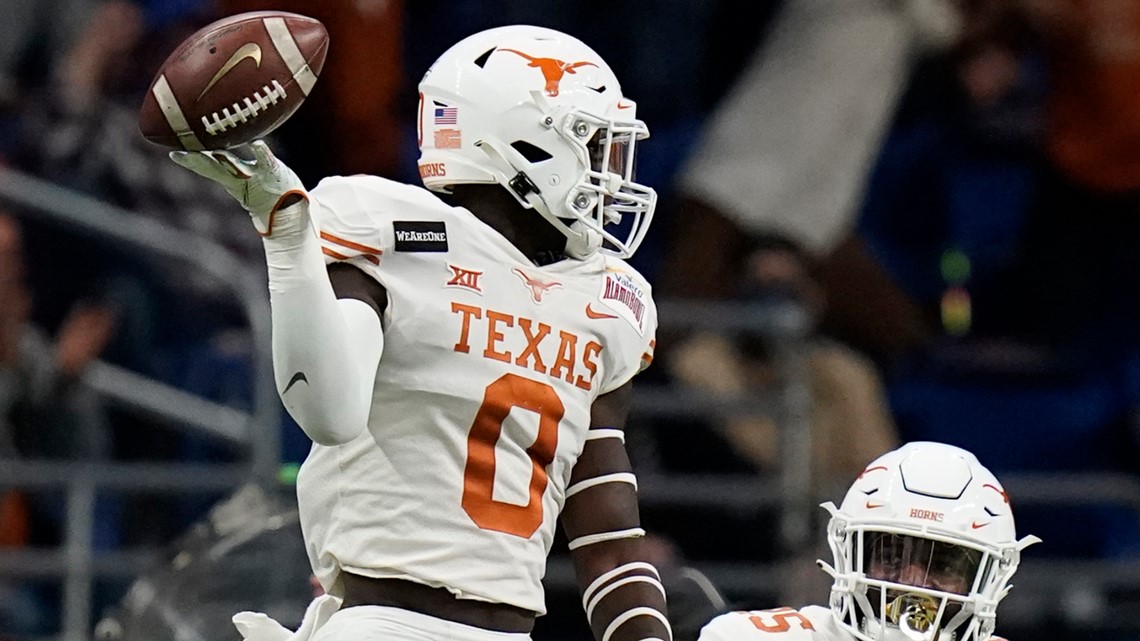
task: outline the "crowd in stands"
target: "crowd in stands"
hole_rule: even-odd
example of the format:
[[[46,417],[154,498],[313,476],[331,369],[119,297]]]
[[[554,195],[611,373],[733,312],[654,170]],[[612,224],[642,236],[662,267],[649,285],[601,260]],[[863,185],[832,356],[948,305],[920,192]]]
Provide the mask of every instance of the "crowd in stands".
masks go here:
[[[260,243],[227,195],[173,164],[137,134],[136,111],[155,69],[178,41],[219,16],[269,7],[306,13],[324,21],[333,39],[324,74],[306,106],[269,141],[307,183],[329,174],[371,173],[415,182],[415,83],[438,53],[463,36],[495,24],[534,23],[575,33],[611,62],[652,133],[639,158],[639,177],[662,194],[658,217],[634,264],[653,282],[657,299],[796,303],[811,320],[806,369],[813,403],[809,423],[821,496],[832,499],[865,461],[905,440],[940,440],[970,449],[995,472],[1114,471],[1140,476],[1140,92],[1140,0],[801,0],[765,3],[664,1],[304,0],[9,0],[0,24],[0,163],[208,239],[263,270]],[[102,246],[98,240],[6,207],[0,214],[0,459],[218,460],[235,453],[103,407],[81,383],[84,368],[98,357],[220,402],[248,406],[248,344],[239,303],[211,279]],[[774,415],[741,415],[682,424],[640,425],[650,445],[632,448],[636,465],[666,473],[775,472],[781,464],[780,425]],[[765,337],[669,331],[664,317],[658,359],[647,379],[729,398],[750,397],[781,384]],[[1021,509],[1026,528],[1047,541],[1033,554],[1124,559],[1140,555],[1140,526],[1134,514],[1091,507],[1066,511]],[[58,504],[17,491],[0,491],[0,547],[58,543],[62,526]],[[0,578],[0,638],[53,634],[50,590],[21,590]],[[111,519],[106,545],[169,540],[197,516],[192,510],[143,510],[134,504],[107,508],[143,516]],[[285,419],[282,459],[299,462],[306,452],[305,436]],[[223,379],[212,374],[224,366],[237,372]]]

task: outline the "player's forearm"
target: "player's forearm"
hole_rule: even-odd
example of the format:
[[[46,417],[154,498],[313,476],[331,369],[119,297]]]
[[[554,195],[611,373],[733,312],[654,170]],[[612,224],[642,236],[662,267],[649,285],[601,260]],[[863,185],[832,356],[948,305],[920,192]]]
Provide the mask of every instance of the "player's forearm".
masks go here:
[[[641,641],[647,639],[672,640],[672,632],[668,623],[665,591],[658,572],[642,549],[642,537],[599,543],[572,553],[582,590],[582,604],[596,641]]]
[[[272,317],[272,339],[274,370],[277,388],[285,407],[309,437],[319,444],[330,445],[344,443],[360,434],[367,424],[374,379],[383,345],[380,321],[374,310],[360,300],[338,300],[328,279],[318,240],[309,223],[308,203],[301,203],[278,212],[273,234],[263,240],[267,259]]]
[[[643,544],[644,530],[640,527],[635,478],[624,448],[623,432],[617,428],[595,427],[588,434],[586,444],[572,472],[561,520],[569,543],[570,552],[583,594],[583,606],[596,641],[640,641],[646,639],[672,640],[666,610],[664,589],[657,571],[649,560]],[[594,407],[596,417],[602,416]]]

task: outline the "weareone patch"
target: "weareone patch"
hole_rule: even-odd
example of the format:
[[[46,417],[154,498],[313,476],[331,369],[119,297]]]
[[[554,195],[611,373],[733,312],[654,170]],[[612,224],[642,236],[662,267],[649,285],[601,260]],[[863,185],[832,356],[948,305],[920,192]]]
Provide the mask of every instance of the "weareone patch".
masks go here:
[[[394,221],[393,225],[395,241],[394,248],[396,252],[448,252],[448,245],[445,221]]]

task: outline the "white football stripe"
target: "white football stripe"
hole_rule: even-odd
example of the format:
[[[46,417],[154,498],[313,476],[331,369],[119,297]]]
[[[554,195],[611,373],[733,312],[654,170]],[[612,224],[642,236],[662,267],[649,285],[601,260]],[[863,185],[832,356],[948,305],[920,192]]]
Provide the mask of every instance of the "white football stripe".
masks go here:
[[[665,590],[663,586],[657,578],[642,575],[636,575],[624,578],[611,583],[597,593],[586,606],[586,612],[587,620],[592,623],[592,615],[598,604],[607,596],[619,588],[628,585],[635,583],[646,583],[657,589],[663,597],[667,598]]]
[[[634,473],[611,473],[590,478],[583,480],[568,487],[565,493],[565,498],[569,498],[582,491],[598,485],[615,482],[619,482],[631,484],[636,491],[637,483]]]
[[[639,616],[650,616],[660,621],[670,633],[670,638],[672,630],[666,615],[652,607],[642,606],[628,609],[614,619],[606,629],[602,636],[602,641],[609,641],[616,630],[630,620]]]
[[[186,150],[195,151],[204,149],[204,147],[193,132],[169,86],[167,79],[163,73],[158,79],[153,87],[152,92],[166,120]]]
[[[616,567],[596,577],[587,588],[583,591],[582,602],[583,608],[586,608],[589,601],[593,595],[594,591],[610,580],[627,572],[640,569],[649,571],[660,580],[660,576],[655,566],[649,563],[640,561],[626,563]]]
[[[618,530],[593,534],[584,535],[568,542],[568,549],[572,551],[582,547],[609,541],[630,538],[637,538],[644,537],[646,533],[642,528],[637,527],[622,530]]]
[[[586,441],[610,438],[619,438],[623,444],[625,441],[624,433],[621,429],[605,428],[594,428],[587,431],[585,439]]]
[[[282,17],[264,18],[263,22],[275,48],[282,59],[286,64],[304,95],[308,95],[317,81],[317,77],[310,68]]]

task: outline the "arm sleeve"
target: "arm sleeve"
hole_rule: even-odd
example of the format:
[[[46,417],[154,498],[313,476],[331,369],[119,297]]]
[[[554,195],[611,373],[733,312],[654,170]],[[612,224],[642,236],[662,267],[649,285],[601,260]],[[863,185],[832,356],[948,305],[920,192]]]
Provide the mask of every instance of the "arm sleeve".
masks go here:
[[[264,238],[272,313],[272,346],[275,381],[284,406],[313,442],[324,445],[342,444],[361,434],[367,425],[375,376],[383,347],[383,334],[379,316],[368,304],[354,299],[337,299],[328,277],[319,240],[310,218],[309,203],[303,202],[278,212],[277,227],[272,236]]]

